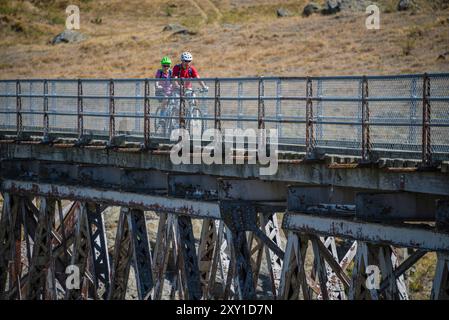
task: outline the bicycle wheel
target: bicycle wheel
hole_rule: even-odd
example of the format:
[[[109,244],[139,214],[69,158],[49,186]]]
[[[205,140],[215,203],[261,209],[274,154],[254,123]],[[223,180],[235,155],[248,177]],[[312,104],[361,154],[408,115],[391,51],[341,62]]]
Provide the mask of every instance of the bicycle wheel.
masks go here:
[[[195,130],[195,132],[199,132],[201,135],[204,131],[204,121],[200,118],[202,117],[202,113],[200,109],[195,106],[190,109],[190,111],[188,117],[189,117],[186,128],[187,128],[192,135]]]
[[[164,136],[166,131],[166,119],[160,118],[159,117],[163,115],[163,108],[159,106],[156,110],[155,115],[159,118],[155,118],[154,121],[154,125],[155,135]]]
[[[170,138],[171,132],[174,130],[179,128],[179,109],[176,107],[172,107],[170,113],[170,119],[168,119],[168,122],[166,134],[167,137]]]

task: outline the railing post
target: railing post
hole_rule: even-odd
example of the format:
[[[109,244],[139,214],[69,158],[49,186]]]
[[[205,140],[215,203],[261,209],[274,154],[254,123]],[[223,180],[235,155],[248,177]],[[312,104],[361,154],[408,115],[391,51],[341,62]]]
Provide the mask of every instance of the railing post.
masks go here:
[[[23,126],[22,115],[21,110],[22,112],[22,102],[20,94],[21,94],[21,84],[19,80],[17,80],[16,83],[16,125],[17,139],[21,139],[23,131]]]
[[[32,112],[33,110],[33,99],[31,96],[29,99],[29,111]],[[34,116],[35,115],[31,114],[30,120],[30,124],[33,128],[35,125],[34,120]],[[32,95],[33,93],[33,82],[31,81],[30,83],[29,94]]]
[[[237,127],[240,129],[242,129],[242,123],[241,118],[243,114],[243,102],[241,98],[243,93],[243,83],[244,82],[240,81],[238,83],[238,120]]]
[[[185,108],[186,110],[185,103],[185,97],[184,99],[185,92],[184,81],[181,77],[180,82],[180,95],[179,114],[179,127],[183,129],[185,129]]]
[[[282,89],[281,80],[279,79],[277,79],[276,84],[276,117],[278,121],[276,124],[276,127],[278,131],[279,137],[282,137],[282,124],[280,120],[282,119],[282,106],[281,101]]]
[[[427,73],[423,77],[423,105],[422,128],[422,167],[430,167],[432,164],[431,135],[430,121],[431,117],[431,108],[429,99],[430,95],[430,80]]]
[[[44,129],[43,136],[43,141],[46,142],[49,140],[49,124],[48,105],[48,81],[44,79],[43,88],[44,99],[43,102],[43,113],[44,111],[43,120],[43,125]]]
[[[148,79],[145,79],[145,88],[144,109],[144,146],[147,150],[150,146],[150,116],[150,110],[151,112],[150,105],[150,101],[149,97],[150,93],[150,85]]]
[[[313,158],[313,153],[315,149],[314,124],[313,113],[313,103],[312,99],[313,95],[313,89],[311,77],[307,77],[306,88],[306,158]]]
[[[264,122],[265,114],[264,95],[264,81],[262,77],[259,78],[258,93],[258,129],[265,129],[265,120]]]
[[[83,116],[83,97],[82,99],[83,93],[82,83],[81,79],[78,79],[77,86],[77,121],[78,119],[77,125],[78,135],[78,139],[82,139],[83,135],[84,135]]]
[[[54,96],[56,95],[56,81],[52,81],[51,86],[51,95]],[[54,112],[56,111],[56,98],[52,97],[51,106],[51,111]],[[52,126],[55,127],[56,127],[57,122],[56,121],[56,117],[53,117],[52,120]]]
[[[416,119],[417,113],[417,99],[416,101],[417,93],[417,79],[413,78],[411,83],[410,94],[411,101],[410,106],[410,116],[409,114],[410,124],[411,124],[409,130],[408,143],[411,145],[415,145],[417,141],[416,140],[416,128],[415,126],[417,118]]]
[[[136,114],[135,123],[135,129],[136,131],[140,131],[140,120],[137,116],[141,106],[139,97],[141,97],[140,90],[140,82],[138,79],[135,84],[135,116]]]
[[[317,102],[317,114],[316,135],[318,140],[322,139],[323,135],[322,117],[323,115],[323,103],[321,99],[322,97],[322,84],[323,84],[322,80],[318,80],[317,83],[317,94],[318,98],[320,98]]]
[[[366,76],[363,76],[362,81],[362,161],[367,162],[371,160],[371,146],[370,135],[369,118],[370,114],[369,109],[369,104],[367,99],[369,95],[368,86],[368,81]]]
[[[112,145],[113,143],[113,139],[115,135],[115,111],[114,90],[114,83],[112,79],[111,79],[109,83],[109,144]]]
[[[220,82],[217,77],[215,80],[215,99],[214,118],[214,128],[220,130],[221,130],[221,104],[220,97],[221,89]]]

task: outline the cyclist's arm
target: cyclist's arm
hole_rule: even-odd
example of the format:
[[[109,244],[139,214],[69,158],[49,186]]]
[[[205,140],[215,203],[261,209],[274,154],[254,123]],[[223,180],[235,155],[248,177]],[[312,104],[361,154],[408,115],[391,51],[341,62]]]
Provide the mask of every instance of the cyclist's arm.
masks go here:
[[[204,82],[205,81],[200,80],[202,81],[199,81],[200,84],[203,89],[207,89],[205,88],[209,89],[208,88]],[[200,79],[200,76],[198,75],[194,78],[199,79]]]
[[[157,81],[154,83],[155,89],[157,89],[161,87],[159,81]],[[159,77],[159,72],[156,72],[155,77],[157,80]]]

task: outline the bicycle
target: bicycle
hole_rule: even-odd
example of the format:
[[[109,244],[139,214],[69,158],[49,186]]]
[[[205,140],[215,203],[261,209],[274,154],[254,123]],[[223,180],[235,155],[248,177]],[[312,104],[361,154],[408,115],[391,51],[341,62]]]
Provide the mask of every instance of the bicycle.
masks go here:
[[[186,111],[186,128],[189,132],[193,133],[195,129],[200,130],[200,134],[204,133],[205,127],[205,123],[202,118],[202,113],[201,109],[197,104],[196,96],[195,93],[202,94],[207,92],[207,90],[198,88],[193,90],[191,89],[187,89],[185,95],[187,97],[191,99],[186,99],[189,106]]]
[[[176,126],[174,122],[179,121],[174,117],[180,117],[175,115],[178,114],[179,96],[176,92],[173,95],[164,97],[164,99],[168,99],[167,105],[164,109],[161,105],[157,107],[155,114],[154,125],[156,135],[159,135],[165,137],[170,134],[172,128]]]
[[[166,109],[159,106],[156,110],[156,116],[154,124],[156,134],[161,134],[162,136],[169,137],[172,131],[180,127],[179,120],[179,93],[174,93],[171,97],[165,97],[169,99]],[[185,113],[185,127],[189,132],[193,133],[193,131],[199,129],[201,134],[202,134],[205,128],[204,122],[202,119],[202,113],[196,102],[196,93],[202,94],[208,91],[198,88],[196,89],[186,89],[185,94],[187,104]]]

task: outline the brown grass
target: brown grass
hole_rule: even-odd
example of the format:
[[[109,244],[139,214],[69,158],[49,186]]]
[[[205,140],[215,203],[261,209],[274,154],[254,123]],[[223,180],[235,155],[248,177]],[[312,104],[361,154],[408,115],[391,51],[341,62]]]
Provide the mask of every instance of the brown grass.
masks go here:
[[[53,77],[145,77],[152,76],[162,55],[170,55],[175,61],[182,51],[189,50],[193,53],[196,65],[202,76],[311,75],[380,74],[412,72],[440,72],[449,70],[449,56],[448,9],[435,10],[427,1],[421,1],[420,9],[415,12],[403,12],[381,13],[381,30],[365,30],[364,25],[365,13],[345,12],[332,16],[315,15],[305,18],[300,15],[306,1],[217,1],[195,0],[201,10],[185,1],[174,0],[128,1],[73,1],[81,7],[81,32],[86,33],[90,38],[82,43],[52,46],[49,42],[53,36],[64,29],[65,14],[64,9],[68,1],[52,0],[50,5],[40,5],[45,1],[0,1],[0,74],[0,78]],[[192,36],[174,35],[162,31],[164,25],[175,22],[183,23],[198,34]],[[293,16],[285,18],[276,18],[276,9],[281,6],[289,9]],[[386,11],[393,1],[380,1],[382,10]],[[436,59],[446,54],[446,59]],[[223,24],[235,24],[224,28]]]

